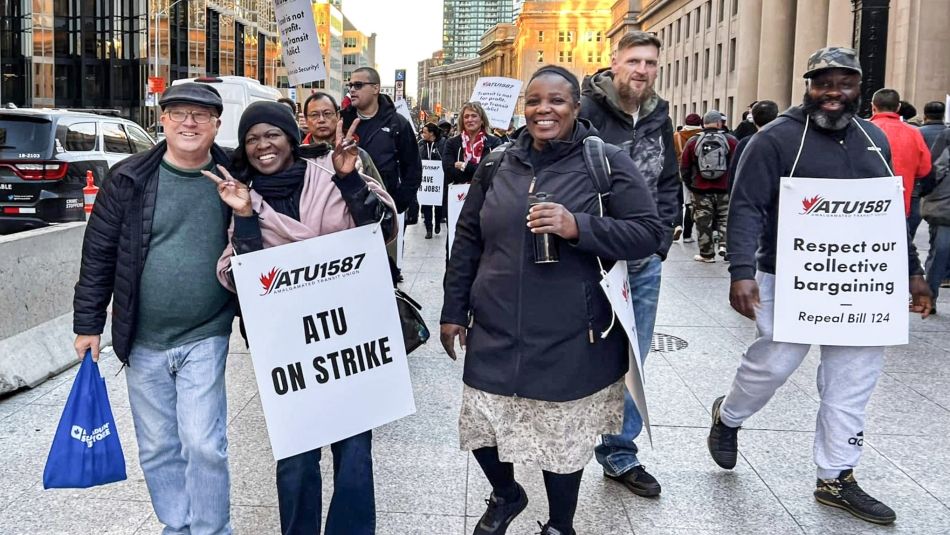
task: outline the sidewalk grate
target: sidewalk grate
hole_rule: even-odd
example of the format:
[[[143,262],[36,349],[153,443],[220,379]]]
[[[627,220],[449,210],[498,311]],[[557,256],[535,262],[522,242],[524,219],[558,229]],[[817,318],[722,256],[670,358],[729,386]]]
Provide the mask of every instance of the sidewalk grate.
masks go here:
[[[651,351],[664,352],[671,352],[684,349],[689,346],[686,340],[671,335],[660,333],[654,333],[651,346]]]

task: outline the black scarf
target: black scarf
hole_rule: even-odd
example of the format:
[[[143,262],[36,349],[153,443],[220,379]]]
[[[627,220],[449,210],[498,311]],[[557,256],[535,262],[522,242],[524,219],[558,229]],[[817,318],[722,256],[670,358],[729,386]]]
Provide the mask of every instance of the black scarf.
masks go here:
[[[269,175],[254,173],[250,176],[250,185],[253,190],[262,196],[263,200],[272,208],[279,213],[300,221],[300,213],[299,208],[302,189],[307,168],[307,162],[298,159],[295,163],[285,170]]]

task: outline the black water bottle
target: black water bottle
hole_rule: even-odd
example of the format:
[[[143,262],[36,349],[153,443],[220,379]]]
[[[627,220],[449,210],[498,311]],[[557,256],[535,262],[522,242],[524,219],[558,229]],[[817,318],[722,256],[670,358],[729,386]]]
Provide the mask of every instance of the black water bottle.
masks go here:
[[[556,235],[548,233],[542,234],[534,234],[534,256],[536,264],[555,263],[559,261],[558,247]],[[537,204],[554,202],[554,198],[552,194],[543,192],[529,194],[528,201],[529,209]]]

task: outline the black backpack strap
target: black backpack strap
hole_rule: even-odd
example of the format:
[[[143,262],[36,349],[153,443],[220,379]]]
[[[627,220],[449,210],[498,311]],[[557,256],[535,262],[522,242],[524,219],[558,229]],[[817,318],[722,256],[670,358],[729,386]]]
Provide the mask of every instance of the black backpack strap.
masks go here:
[[[584,139],[583,144],[583,151],[585,162],[589,172],[589,176],[605,207],[610,197],[611,185],[611,171],[609,161],[607,157],[607,144],[600,138],[595,136],[591,136]]]
[[[488,155],[486,155],[480,165],[479,171],[473,179],[476,178],[482,189],[483,193],[483,197],[487,195],[488,191],[492,185],[493,179],[499,167],[504,156],[505,150],[510,146],[510,142],[495,147]]]

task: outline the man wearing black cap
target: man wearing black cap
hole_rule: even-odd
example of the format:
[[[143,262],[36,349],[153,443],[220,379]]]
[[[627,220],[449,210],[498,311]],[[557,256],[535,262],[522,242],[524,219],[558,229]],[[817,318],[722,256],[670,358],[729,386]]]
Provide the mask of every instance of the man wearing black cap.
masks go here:
[[[857,118],[862,72],[854,49],[834,47],[819,50],[809,58],[803,105],[792,107],[751,138],[738,166],[729,215],[730,303],[735,310],[756,322],[757,336],[742,357],[730,391],[712,404],[712,424],[707,443],[714,461],[721,467],[732,470],[737,462],[737,433],[743,422],[765,406],[777,390],[800,365],[811,345],[772,341],[776,261],[777,213],[781,177],[794,176],[844,180],[889,176],[890,148],[882,131],[869,122]],[[860,458],[864,441],[865,409],[883,367],[884,347],[822,346],[817,382],[820,399],[814,445],[814,458],[817,468],[816,501],[845,510],[868,522],[890,524],[897,518],[892,509],[864,492],[854,479],[853,470]],[[928,316],[932,299],[911,241],[908,245],[909,285],[913,300],[911,310]]]
[[[212,86],[196,82],[171,86],[160,100],[166,139],[149,151],[132,156],[113,167],[100,189],[84,238],[80,276],[75,288],[74,313],[75,348],[80,357],[88,350],[98,360],[101,334],[106,324],[108,304],[112,301],[112,343],[115,353],[124,364],[141,465],[156,515],[168,533],[215,534],[230,533],[229,477],[226,432],[226,396],[224,374],[230,331],[236,308],[234,298],[216,281],[216,263],[226,244],[231,211],[219,200],[215,185],[200,173],[228,163],[228,155],[214,143],[223,107],[221,97]]]

